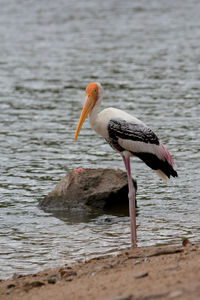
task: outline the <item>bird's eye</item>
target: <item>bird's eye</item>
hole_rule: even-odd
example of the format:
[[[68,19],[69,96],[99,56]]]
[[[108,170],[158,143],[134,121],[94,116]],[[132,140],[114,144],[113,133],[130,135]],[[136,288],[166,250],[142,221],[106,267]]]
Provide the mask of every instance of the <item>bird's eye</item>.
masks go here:
[[[96,89],[94,89],[95,94],[96,93]]]

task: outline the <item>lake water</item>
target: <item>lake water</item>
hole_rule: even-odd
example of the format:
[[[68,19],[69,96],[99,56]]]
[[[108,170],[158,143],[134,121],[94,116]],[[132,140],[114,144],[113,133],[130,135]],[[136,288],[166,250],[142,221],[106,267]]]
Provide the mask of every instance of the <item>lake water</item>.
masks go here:
[[[159,180],[155,173],[138,160],[132,159],[132,172],[138,183],[137,201],[138,205],[138,245],[142,246],[175,243],[181,243],[182,237],[186,237],[193,241],[199,240],[200,226],[200,207],[199,203],[200,187],[200,61],[200,4],[198,0],[185,1],[135,0],[104,0],[72,1],[68,0],[18,1],[0,0],[0,162],[0,277],[4,278],[16,273],[25,274],[62,264],[63,260],[72,260],[85,259],[108,253],[115,253],[119,250],[130,246],[129,218],[120,214],[91,215],[86,218],[60,214],[46,213],[39,208],[38,203],[70,169],[93,167],[114,167],[124,169],[121,157],[110,148],[101,137],[97,136],[86,122],[76,143],[72,142],[84,98],[86,85],[92,81],[98,81],[102,83],[105,92],[102,107],[114,106],[122,109],[140,118],[156,132],[173,156],[179,176],[166,185]]]

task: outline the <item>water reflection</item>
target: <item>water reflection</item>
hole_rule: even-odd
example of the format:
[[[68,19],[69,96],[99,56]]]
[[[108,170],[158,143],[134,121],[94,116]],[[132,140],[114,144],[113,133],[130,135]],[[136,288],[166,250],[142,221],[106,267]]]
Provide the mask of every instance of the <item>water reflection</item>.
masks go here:
[[[113,216],[120,217],[129,216],[129,214],[128,205],[120,205],[113,208],[101,210],[98,210],[90,208],[90,209],[86,211],[86,210],[82,211],[80,210],[51,210],[45,209],[45,211],[56,218],[57,218],[63,221],[67,224],[86,223],[92,222],[99,217],[107,216],[105,218],[105,222],[109,222],[110,219],[109,216]]]

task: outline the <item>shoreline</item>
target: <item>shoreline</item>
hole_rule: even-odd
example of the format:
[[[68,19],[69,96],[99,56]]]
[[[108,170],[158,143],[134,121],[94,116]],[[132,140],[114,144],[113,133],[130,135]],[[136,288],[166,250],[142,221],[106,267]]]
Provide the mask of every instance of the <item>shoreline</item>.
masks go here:
[[[182,245],[152,246],[123,250],[117,256],[110,255],[94,258],[79,264],[71,265],[66,262],[64,266],[42,271],[35,274],[25,275],[15,275],[10,279],[0,280],[0,299],[17,300],[43,300],[47,299],[66,300],[75,299],[116,300],[140,300],[163,299],[200,299],[200,242],[194,243],[184,240]]]

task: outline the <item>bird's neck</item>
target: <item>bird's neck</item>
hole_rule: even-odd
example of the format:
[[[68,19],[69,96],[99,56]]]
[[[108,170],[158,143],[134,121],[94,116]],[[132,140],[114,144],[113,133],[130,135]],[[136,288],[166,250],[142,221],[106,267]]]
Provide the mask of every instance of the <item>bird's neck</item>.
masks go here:
[[[96,103],[96,104],[93,108],[89,114],[89,121],[92,127],[98,120],[98,117],[99,107],[101,103]]]
[[[103,99],[100,98],[93,108],[91,112],[89,114],[89,122],[92,128],[98,133],[99,133],[98,130],[99,124],[100,126],[99,113],[99,108],[101,104],[101,100]]]

